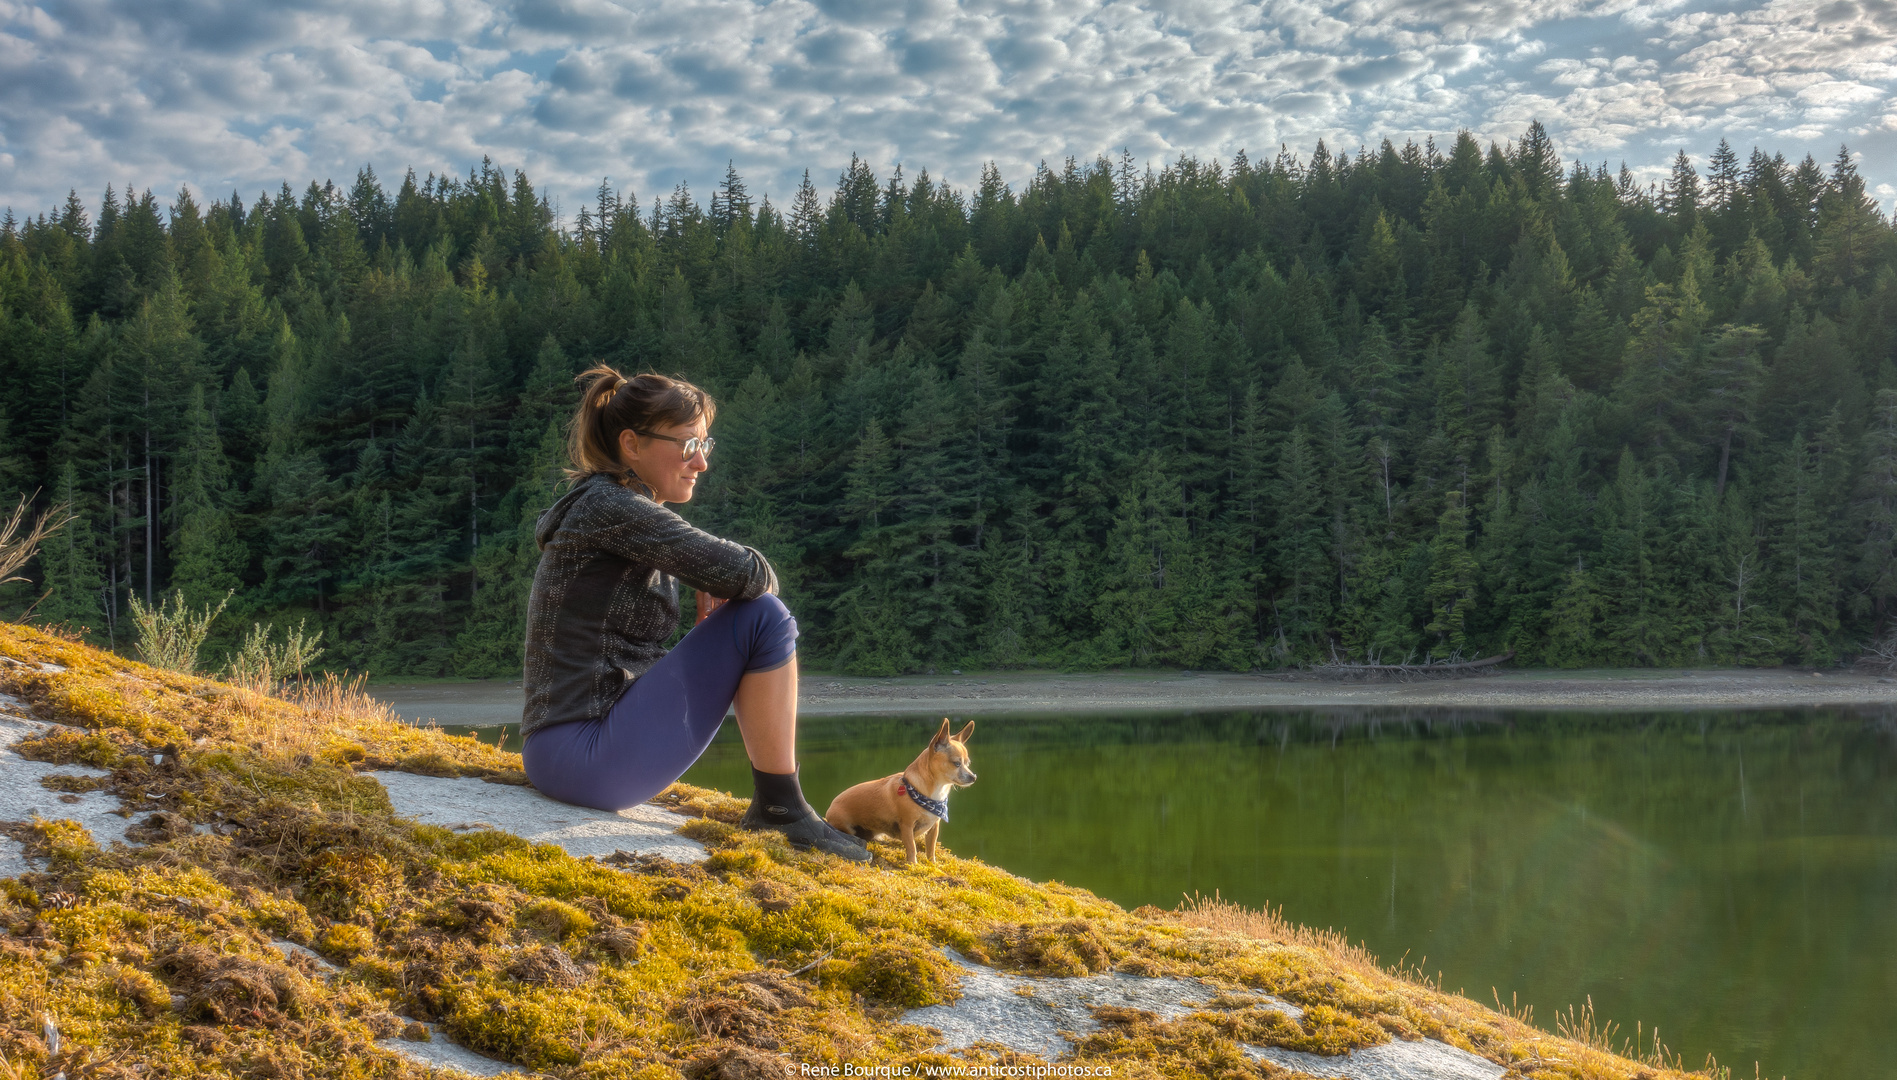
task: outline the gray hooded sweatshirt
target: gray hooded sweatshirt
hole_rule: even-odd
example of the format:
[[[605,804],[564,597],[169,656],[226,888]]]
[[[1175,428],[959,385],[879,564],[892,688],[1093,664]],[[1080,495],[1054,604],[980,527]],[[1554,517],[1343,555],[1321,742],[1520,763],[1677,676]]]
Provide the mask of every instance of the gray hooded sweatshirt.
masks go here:
[[[699,530],[665,507],[600,473],[583,479],[537,519],[536,539],[542,554],[530,594],[525,647],[523,736],[549,725],[603,716],[628,685],[665,655],[665,643],[677,629],[679,617],[678,581],[723,599],[753,599],[778,588],[774,571],[760,552]]]

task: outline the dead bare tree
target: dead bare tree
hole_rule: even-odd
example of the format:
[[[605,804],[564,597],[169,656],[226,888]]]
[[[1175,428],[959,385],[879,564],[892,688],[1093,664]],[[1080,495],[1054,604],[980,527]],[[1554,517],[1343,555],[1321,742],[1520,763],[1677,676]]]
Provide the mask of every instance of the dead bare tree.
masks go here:
[[[73,519],[66,503],[55,504],[39,516],[28,531],[22,532],[31,503],[30,497],[22,494],[16,507],[0,524],[0,584],[27,579],[18,575],[17,571],[33,558],[42,543]]]

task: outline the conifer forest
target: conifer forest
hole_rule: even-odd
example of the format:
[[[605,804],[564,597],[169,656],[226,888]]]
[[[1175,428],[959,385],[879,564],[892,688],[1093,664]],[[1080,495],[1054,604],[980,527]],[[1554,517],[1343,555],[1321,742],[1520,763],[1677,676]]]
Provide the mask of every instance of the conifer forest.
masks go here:
[[[638,195],[603,182],[590,205],[556,209],[525,175],[488,164],[464,177],[407,175],[392,191],[373,171],[255,198],[108,188],[0,225],[0,493],[76,514],[0,598],[0,611],[130,649],[129,601],[229,602],[207,650],[228,649],[253,622],[321,628],[327,666],[382,675],[506,676],[519,672],[536,516],[560,491],[574,374],[597,362],[685,376],[718,397],[717,449],[687,518],[769,555],[803,628],[807,665],[866,674],[1019,666],[1263,669],[1334,661],[1419,662],[1514,653],[1523,666],[1836,664],[1881,645],[1897,619],[1897,239],[1845,150],[1829,163],[1719,145],[1699,165],[1682,150],[1663,184],[1564,159],[1539,125],[1505,147],[1471,139],[1144,167],[1121,155],[1003,178],[991,165],[969,191],[853,160],[826,195],[809,177],[784,206],[752,195],[735,167],[713,191]]]

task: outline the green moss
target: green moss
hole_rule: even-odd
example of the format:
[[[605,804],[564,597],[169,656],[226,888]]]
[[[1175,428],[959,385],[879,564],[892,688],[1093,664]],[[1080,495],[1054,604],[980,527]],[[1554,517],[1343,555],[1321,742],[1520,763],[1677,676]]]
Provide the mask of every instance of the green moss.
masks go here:
[[[98,846],[85,827],[70,819],[47,820],[36,817],[23,825],[7,828],[14,838],[20,840],[29,854],[68,864],[78,863],[98,851]]]
[[[734,874],[749,877],[764,873],[774,864],[774,860],[765,852],[756,848],[747,847],[742,849],[716,851],[705,860],[704,865],[707,870],[716,874]]]
[[[99,732],[81,732],[64,729],[21,740],[13,745],[13,750],[23,758],[61,765],[79,764],[100,768],[113,768],[126,756],[110,734]]]
[[[460,775],[460,766],[443,752],[435,751],[406,755],[397,763],[402,770],[419,774],[440,777],[455,777]]]
[[[841,960],[824,965],[822,980],[827,984],[844,986],[875,1002],[914,1008],[943,1003],[959,997],[959,969],[936,948],[893,934],[888,940],[856,946]]]
[[[504,987],[484,975],[471,985],[456,988],[445,1026],[451,1037],[471,1048],[534,1068],[579,1064],[583,1045],[597,1037],[611,1038],[626,1031],[620,1014],[584,991]]]
[[[42,776],[39,781],[40,786],[51,791],[70,793],[83,793],[97,791],[106,787],[110,782],[108,778],[77,775],[60,773]]]
[[[714,848],[735,842],[741,835],[740,830],[733,824],[711,818],[701,818],[688,821],[678,829],[679,834]]]
[[[1126,951],[1116,946],[1096,924],[1076,917],[1056,923],[1024,924],[1000,928],[990,937],[994,955],[1005,958],[1020,968],[1047,975],[1080,976],[1108,970],[1117,956]]]
[[[516,921],[520,926],[553,942],[558,942],[592,933],[597,924],[590,915],[576,907],[558,900],[546,899],[529,904],[518,911]]]
[[[352,960],[375,947],[375,936],[368,928],[348,923],[335,923],[319,936],[317,946],[321,951],[333,958],[345,961]]]

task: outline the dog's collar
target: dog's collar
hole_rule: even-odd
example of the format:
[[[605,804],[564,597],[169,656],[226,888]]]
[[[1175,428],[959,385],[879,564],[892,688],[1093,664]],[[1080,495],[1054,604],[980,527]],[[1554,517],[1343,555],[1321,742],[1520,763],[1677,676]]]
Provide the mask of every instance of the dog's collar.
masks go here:
[[[935,799],[925,795],[908,783],[906,775],[899,781],[903,790],[913,802],[932,815],[944,822],[949,820],[947,803],[945,799]]]

